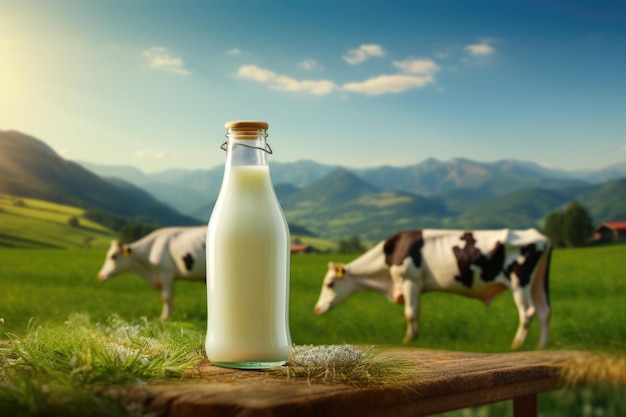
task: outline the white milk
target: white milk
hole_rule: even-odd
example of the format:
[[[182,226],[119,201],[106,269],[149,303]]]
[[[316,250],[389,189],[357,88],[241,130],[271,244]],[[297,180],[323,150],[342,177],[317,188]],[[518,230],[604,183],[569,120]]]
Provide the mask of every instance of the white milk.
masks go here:
[[[288,227],[272,186],[268,166],[231,166],[225,173],[225,180],[209,223],[207,234],[207,273],[208,315],[206,350],[208,358],[215,364],[224,366],[257,368],[277,365],[286,362],[291,349],[291,344],[288,323],[289,261],[290,242]]]

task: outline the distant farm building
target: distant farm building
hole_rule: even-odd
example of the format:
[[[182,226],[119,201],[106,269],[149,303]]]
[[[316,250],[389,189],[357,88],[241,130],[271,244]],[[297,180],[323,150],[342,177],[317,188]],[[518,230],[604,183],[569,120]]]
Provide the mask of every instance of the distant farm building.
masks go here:
[[[311,253],[315,251],[314,247],[308,244],[297,244],[293,243],[295,244],[291,244],[291,253],[294,254],[307,253]]]
[[[605,222],[596,228],[594,232],[594,240],[599,241],[626,240],[626,221],[615,221],[613,222]]]

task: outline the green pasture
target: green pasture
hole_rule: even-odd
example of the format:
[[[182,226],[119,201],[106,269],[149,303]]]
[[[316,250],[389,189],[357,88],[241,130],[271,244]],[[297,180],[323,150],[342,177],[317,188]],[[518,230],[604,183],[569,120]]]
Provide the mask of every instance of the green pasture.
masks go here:
[[[46,328],[60,326],[75,313],[85,314],[95,323],[105,322],[115,315],[124,320],[137,320],[143,316],[150,322],[156,321],[161,309],[160,295],[138,276],[126,274],[102,283],[97,281],[96,275],[104,259],[105,249],[77,249],[67,250],[45,249],[14,249],[0,248],[0,317],[4,318],[4,325],[0,326],[1,339],[7,339],[9,334],[24,336],[35,326]],[[626,245],[609,245],[578,249],[554,250],[550,279],[552,318],[550,349],[576,349],[614,352],[622,355],[626,349],[626,276],[623,263]],[[336,309],[320,317],[313,312],[328,261],[349,261],[353,257],[344,255],[298,255],[292,257],[291,273],[290,322],[292,341],[296,344],[373,344],[383,346],[400,345],[405,328],[402,307],[393,304],[377,293],[357,293]],[[420,339],[409,345],[414,347],[489,352],[507,352],[519,319],[510,294],[504,292],[487,309],[481,302],[447,294],[430,293],[422,297]],[[555,406],[554,415],[615,416],[626,414],[626,404],[620,395],[574,391],[547,394],[541,401]],[[204,284],[196,282],[178,282],[175,289],[173,325],[203,333],[206,323],[206,296]],[[538,341],[538,323],[534,323],[523,349],[534,349]],[[492,414],[482,409],[473,414],[454,414],[459,415],[502,415],[502,405],[494,405]],[[571,402],[569,414],[559,414],[559,404]],[[599,412],[574,414],[570,411],[577,408]]]
[[[32,319],[40,323],[61,323],[73,312],[86,313],[95,321],[104,320],[113,313],[129,320],[143,316],[155,320],[161,309],[160,294],[149,286],[138,275],[126,274],[101,283],[95,277],[104,259],[105,250],[0,249],[0,316],[6,320],[2,331],[23,334]],[[626,348],[626,276],[623,265],[626,245],[612,245],[578,249],[554,250],[550,282],[553,315],[551,329],[551,348],[615,350]],[[298,344],[315,344],[348,343],[394,345],[400,344],[405,328],[402,307],[391,303],[379,294],[367,292],[356,294],[336,309],[320,316],[312,312],[329,260],[348,262],[353,257],[345,255],[297,255],[292,257],[291,276],[290,317],[292,340]],[[487,308],[479,301],[442,293],[429,293],[422,296],[420,338],[412,346],[430,348],[495,352],[507,352],[519,319],[510,294],[504,292]],[[175,290],[173,321],[183,322],[201,329],[206,325],[206,296],[203,283],[194,282],[177,282]],[[538,339],[538,323],[534,323],[523,349],[535,349]]]
[[[108,229],[83,217],[84,210],[69,206],[52,203],[40,200],[12,196],[0,193],[0,247],[23,248],[61,248],[65,249],[88,248],[99,248],[108,247],[109,242],[116,236]],[[69,222],[71,218],[77,219],[78,225],[70,227]]]

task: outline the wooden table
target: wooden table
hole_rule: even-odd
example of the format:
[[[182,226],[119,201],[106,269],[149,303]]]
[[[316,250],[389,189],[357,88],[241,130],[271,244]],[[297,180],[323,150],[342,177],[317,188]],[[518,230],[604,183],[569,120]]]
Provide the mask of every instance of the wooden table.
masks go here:
[[[129,394],[158,416],[176,417],[223,416],[308,416],[312,417],[333,416],[426,416],[453,410],[508,400],[513,400],[514,417],[538,416],[537,397],[539,393],[557,389],[560,383],[559,364],[566,353],[551,351],[542,351],[490,354],[412,349],[394,349],[384,354],[401,355],[415,361],[415,378],[407,387],[378,387],[360,388],[343,384],[315,382],[271,375],[263,371],[247,371],[218,368],[207,362],[200,365],[190,379],[175,384],[169,383],[150,385],[148,390],[136,390]]]

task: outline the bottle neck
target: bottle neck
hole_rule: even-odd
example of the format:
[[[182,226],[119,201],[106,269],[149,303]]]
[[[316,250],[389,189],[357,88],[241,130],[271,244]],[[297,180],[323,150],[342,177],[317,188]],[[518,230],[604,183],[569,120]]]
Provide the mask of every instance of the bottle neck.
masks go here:
[[[248,131],[241,132],[229,130],[226,136],[227,138],[227,165],[234,166],[268,166],[267,154],[271,152],[267,144],[267,135],[265,130],[260,130],[252,132]]]

